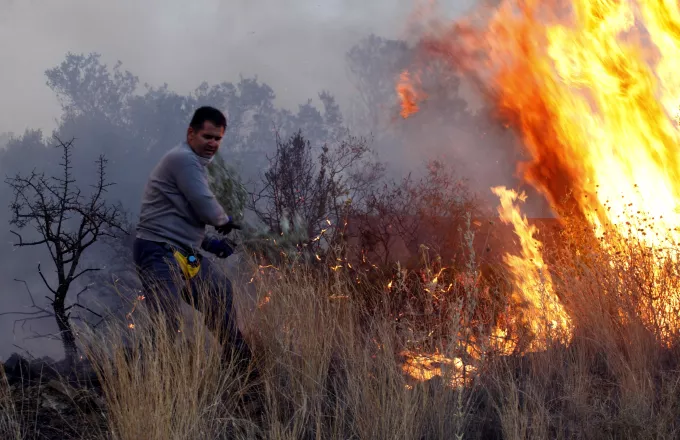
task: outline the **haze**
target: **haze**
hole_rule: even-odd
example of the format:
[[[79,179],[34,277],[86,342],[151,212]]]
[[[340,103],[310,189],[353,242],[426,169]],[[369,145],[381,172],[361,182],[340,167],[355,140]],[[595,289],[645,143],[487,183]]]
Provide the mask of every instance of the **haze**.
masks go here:
[[[294,106],[323,89],[331,90],[343,106],[347,105],[350,85],[346,73],[344,54],[358,40],[372,32],[385,38],[401,38],[414,4],[415,0],[387,0],[367,2],[363,0],[282,1],[278,0],[197,0],[190,2],[175,0],[118,0],[114,1],[70,0],[51,1],[39,0],[0,0],[0,56],[5,67],[0,70],[0,92],[4,103],[0,108],[0,132],[22,133],[26,128],[43,128],[49,133],[60,113],[58,102],[45,83],[44,71],[60,63],[67,52],[83,53],[100,52],[105,63],[112,65],[119,60],[123,62],[123,67],[139,76],[141,81],[156,85],[167,83],[172,90],[182,93],[192,90],[203,81],[215,83],[225,80],[237,80],[239,75],[256,75],[274,88],[281,105]],[[454,1],[445,7],[453,13],[468,6],[472,0]]]
[[[100,53],[102,62],[111,67],[121,60],[122,68],[139,77],[141,83],[157,87],[167,83],[169,89],[183,95],[190,93],[204,81],[212,85],[226,81],[238,84],[240,75],[257,78],[272,87],[278,104],[296,113],[299,106],[325,89],[334,95],[344,115],[351,113],[351,104],[358,92],[347,71],[346,52],[370,34],[389,39],[406,39],[410,17],[419,0],[366,1],[362,0],[289,1],[273,0],[197,0],[192,3],[175,0],[115,1],[71,0],[0,0],[0,55],[4,63],[0,73],[0,147],[7,142],[9,131],[20,137],[27,129],[42,129],[46,138],[57,126],[62,110],[54,92],[46,85],[45,71],[60,65],[68,52],[79,54]],[[428,155],[447,152],[468,176],[479,179],[483,191],[496,184],[510,184],[514,162],[501,154],[507,149],[490,135],[484,146],[474,128],[466,134],[453,127],[445,113],[427,123],[429,116],[397,126],[399,131],[385,137],[382,148],[399,173],[417,169]],[[0,267],[0,312],[24,310],[31,304],[21,285],[12,280],[18,277],[26,278],[31,288],[38,292],[44,289],[36,273],[36,262],[49,258],[45,250],[14,250],[4,208],[0,213],[0,253],[5,256]],[[2,316],[0,324],[0,359],[17,350],[14,344],[31,349],[33,353],[60,357],[60,344],[43,340],[12,340],[12,324],[15,317]],[[123,203],[134,212],[151,163],[140,163],[130,156],[129,163],[117,163],[118,182],[128,186]],[[3,175],[38,166],[23,149],[15,149],[13,162],[5,162]],[[108,138],[88,127],[78,126],[76,136],[88,138],[82,144],[106,144]],[[474,0],[461,0],[440,5],[452,18],[468,9]],[[384,85],[391,100],[392,78],[385,78]],[[3,185],[0,197],[4,207],[8,188]],[[47,319],[44,332],[53,331],[54,323]]]

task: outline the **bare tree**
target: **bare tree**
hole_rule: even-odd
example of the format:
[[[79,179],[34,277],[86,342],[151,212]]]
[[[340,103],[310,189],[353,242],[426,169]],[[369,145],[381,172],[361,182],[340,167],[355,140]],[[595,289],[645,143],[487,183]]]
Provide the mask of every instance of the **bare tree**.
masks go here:
[[[106,180],[106,161],[102,155],[97,161],[97,180],[90,195],[86,197],[75,184],[71,167],[71,153],[73,141],[63,142],[59,139],[56,148],[61,148],[63,152],[61,166],[64,173],[59,177],[45,177],[44,173],[33,172],[26,176],[17,175],[5,181],[13,190],[14,195],[10,208],[12,215],[10,224],[21,230],[30,225],[38,232],[36,238],[26,239],[19,233],[12,231],[20,240],[14,246],[46,246],[55,265],[57,277],[56,284],[51,286],[38,263],[38,273],[52,295],[49,299],[53,311],[37,306],[31,294],[31,299],[35,312],[8,312],[32,316],[22,320],[35,320],[55,316],[67,362],[71,365],[75,362],[77,351],[76,341],[70,319],[73,307],[87,308],[78,303],[77,299],[87,287],[76,295],[76,302],[67,306],[66,300],[72,284],[82,276],[98,268],[79,268],[83,253],[102,236],[115,236],[117,232],[126,232],[123,226],[125,217],[120,205],[110,205],[102,199],[110,184]]]
[[[285,141],[277,137],[277,148],[274,156],[270,158],[270,166],[262,178],[263,186],[259,192],[252,193],[248,206],[265,225],[277,236],[289,231],[298,231],[297,245],[318,252],[322,234],[327,243],[335,243],[343,231],[343,226],[352,203],[383,174],[383,165],[370,159],[371,152],[365,139],[347,135],[340,142],[329,145],[324,143],[317,156],[310,142],[299,131]]]

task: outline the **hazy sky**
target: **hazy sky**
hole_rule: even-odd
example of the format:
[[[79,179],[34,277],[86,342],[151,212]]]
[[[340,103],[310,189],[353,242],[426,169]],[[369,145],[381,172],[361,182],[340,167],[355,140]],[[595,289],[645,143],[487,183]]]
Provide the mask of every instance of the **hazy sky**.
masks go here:
[[[79,53],[99,52],[109,65],[122,60],[124,68],[139,76],[141,82],[159,86],[166,81],[172,90],[188,92],[205,80],[211,83],[227,80],[236,81],[239,74],[258,76],[273,87],[283,105],[294,106],[324,88],[333,91],[343,105],[349,88],[343,55],[359,39],[372,32],[385,37],[402,38],[414,5],[424,0],[192,0],[0,0],[0,57],[3,66],[0,70],[0,133],[7,131],[22,133],[27,127],[51,129],[59,112],[58,103],[45,83],[44,71],[60,63],[68,51]],[[452,14],[465,9],[474,0],[450,0],[439,3]]]

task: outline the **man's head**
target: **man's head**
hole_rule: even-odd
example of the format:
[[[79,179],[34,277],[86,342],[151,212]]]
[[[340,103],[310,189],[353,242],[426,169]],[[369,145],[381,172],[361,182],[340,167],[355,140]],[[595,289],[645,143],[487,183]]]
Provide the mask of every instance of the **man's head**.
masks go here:
[[[221,111],[212,107],[205,106],[197,109],[194,114],[188,128],[187,135],[187,142],[196,154],[202,157],[210,159],[217,153],[222,139],[227,126],[227,122],[225,117]]]

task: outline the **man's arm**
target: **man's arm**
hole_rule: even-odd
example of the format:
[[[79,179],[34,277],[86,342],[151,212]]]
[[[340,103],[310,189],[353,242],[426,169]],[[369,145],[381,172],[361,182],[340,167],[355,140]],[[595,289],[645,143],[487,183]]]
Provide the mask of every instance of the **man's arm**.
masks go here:
[[[174,158],[173,163],[173,173],[175,177],[178,189],[184,194],[193,209],[202,221],[208,225],[219,226],[226,224],[230,219],[218,201],[210,188],[208,180],[200,164],[191,160],[183,159],[179,156]]]

